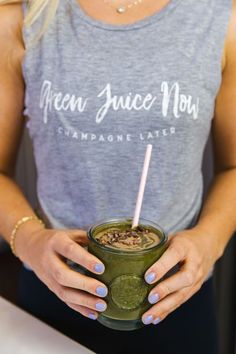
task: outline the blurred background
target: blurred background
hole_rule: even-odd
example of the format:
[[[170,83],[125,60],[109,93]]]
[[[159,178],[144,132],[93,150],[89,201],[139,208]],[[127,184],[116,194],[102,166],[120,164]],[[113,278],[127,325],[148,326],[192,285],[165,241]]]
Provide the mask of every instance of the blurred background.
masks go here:
[[[215,293],[215,300],[217,313],[219,322],[220,334],[220,354],[236,354],[236,237],[233,236],[222,258],[217,262],[214,273]],[[27,132],[25,130],[19,154],[17,166],[16,179],[18,183],[21,187],[26,197],[30,202],[34,208],[37,203],[35,183],[36,179],[36,173],[31,142]],[[11,253],[7,244],[0,238],[0,295],[13,303],[16,303],[17,285],[18,276],[21,264]],[[205,151],[203,167],[205,186],[205,196],[213,175],[213,165],[211,140],[210,138]]]

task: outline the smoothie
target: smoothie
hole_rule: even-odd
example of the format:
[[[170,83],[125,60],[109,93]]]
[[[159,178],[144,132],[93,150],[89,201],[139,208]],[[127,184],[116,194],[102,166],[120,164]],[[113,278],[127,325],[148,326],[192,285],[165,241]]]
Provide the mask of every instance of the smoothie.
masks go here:
[[[102,245],[115,249],[119,249],[127,251],[141,250],[150,248],[160,243],[160,237],[155,233],[151,230],[146,227],[140,225],[133,229],[129,227],[123,225],[119,225],[110,228],[107,230],[101,231],[94,236],[95,240]]]
[[[140,223],[137,228],[132,229],[132,219],[113,219],[102,222],[92,227],[88,232],[89,244],[88,248],[89,252],[97,256],[104,264],[106,268],[105,273],[96,277],[107,285],[109,291],[106,298],[107,306],[107,310],[98,316],[98,321],[107,327],[120,330],[131,330],[139,328],[143,325],[141,319],[142,314],[151,306],[148,301],[147,298],[152,286],[146,283],[144,279],[144,275],[147,269],[160,257],[167,247],[167,237],[159,225],[147,220],[140,219]]]

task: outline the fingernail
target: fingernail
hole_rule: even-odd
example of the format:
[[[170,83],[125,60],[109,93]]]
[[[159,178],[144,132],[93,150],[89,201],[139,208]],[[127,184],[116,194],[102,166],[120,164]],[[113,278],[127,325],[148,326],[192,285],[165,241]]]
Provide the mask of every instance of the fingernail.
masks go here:
[[[95,272],[99,273],[103,273],[105,270],[105,268],[103,264],[96,264],[94,267]]]
[[[96,309],[99,311],[105,311],[106,309],[106,305],[102,303],[97,303],[96,305]]]
[[[148,300],[150,304],[154,304],[158,302],[160,298],[161,297],[157,294],[151,294],[150,296],[149,294]]]
[[[88,315],[89,319],[94,320],[98,319],[97,318],[97,316],[95,314],[91,313]]]
[[[156,275],[153,271],[152,273],[150,273],[147,275],[145,277],[146,282],[150,284],[151,283],[153,282],[156,277]]]
[[[161,321],[162,320],[158,317],[157,319],[153,321],[153,324],[156,325],[160,323]]]
[[[151,315],[149,315],[143,319],[143,323],[146,325],[150,324],[153,320],[153,316]]]
[[[99,296],[104,297],[106,296],[108,292],[106,288],[101,286],[99,286],[98,288],[97,286],[96,292]]]

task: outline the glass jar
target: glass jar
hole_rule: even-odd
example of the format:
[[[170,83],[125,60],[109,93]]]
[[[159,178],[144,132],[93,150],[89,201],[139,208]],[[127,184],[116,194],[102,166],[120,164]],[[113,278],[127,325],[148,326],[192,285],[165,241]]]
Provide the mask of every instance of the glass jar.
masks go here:
[[[159,239],[159,243],[149,248],[138,250],[127,250],[115,248],[111,248],[103,245],[96,241],[94,237],[102,231],[106,232],[115,227],[123,230],[132,227],[132,218],[120,218],[116,219],[111,219],[103,221],[91,227],[88,232],[88,236],[89,242],[88,247],[88,251],[100,259],[105,264],[105,272],[101,275],[88,274],[95,277],[102,282],[108,287],[108,294],[105,300],[107,303],[107,310],[99,315],[97,320],[102,324],[110,328],[120,330],[132,330],[137,329],[143,326],[141,319],[142,314],[148,310],[151,306],[148,300],[148,294],[154,285],[150,285],[145,282],[144,277],[145,272],[153,263],[159,259],[167,247],[167,236],[161,227],[157,224],[151,221],[143,219],[139,219],[139,225],[144,227],[157,235]]]

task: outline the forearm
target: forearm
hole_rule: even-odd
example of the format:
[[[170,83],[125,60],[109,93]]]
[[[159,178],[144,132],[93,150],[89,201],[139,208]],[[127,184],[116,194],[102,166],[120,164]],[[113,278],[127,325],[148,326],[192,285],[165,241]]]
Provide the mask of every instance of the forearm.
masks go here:
[[[3,174],[0,174],[0,234],[4,237],[7,242],[10,242],[10,237],[13,229],[17,221],[26,216],[36,216],[32,208],[27,201],[19,187],[12,179],[8,177]],[[32,220],[32,221],[25,224],[20,227],[18,234],[17,240],[26,236],[29,235],[37,229],[42,228],[43,227],[39,223]]]
[[[236,229],[236,168],[219,173],[215,176],[202,209],[198,223],[196,227],[204,231],[217,243],[218,257],[222,255],[229,240]]]

